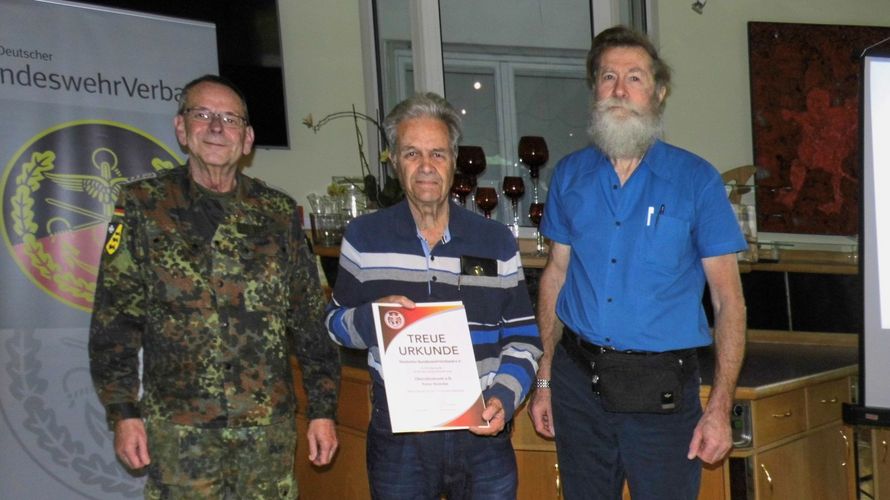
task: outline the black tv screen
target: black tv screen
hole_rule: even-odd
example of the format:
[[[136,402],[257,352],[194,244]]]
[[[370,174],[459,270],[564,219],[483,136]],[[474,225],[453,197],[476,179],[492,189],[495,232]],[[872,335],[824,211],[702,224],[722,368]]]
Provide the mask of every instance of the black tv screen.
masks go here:
[[[255,130],[257,147],[284,148],[289,147],[281,42],[277,0],[76,0],[80,2],[160,15],[210,22],[216,25],[219,70],[221,75],[231,80],[244,92],[251,115],[251,123]],[[200,75],[184,75],[183,85],[189,80]]]

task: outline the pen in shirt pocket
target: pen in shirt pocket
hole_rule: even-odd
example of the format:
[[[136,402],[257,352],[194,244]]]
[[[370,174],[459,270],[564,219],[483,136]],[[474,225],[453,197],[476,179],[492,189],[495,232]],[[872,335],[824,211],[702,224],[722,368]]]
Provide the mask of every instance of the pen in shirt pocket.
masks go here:
[[[658,213],[656,214],[655,221],[655,226],[657,226],[660,217],[665,211],[665,205],[661,203]]]

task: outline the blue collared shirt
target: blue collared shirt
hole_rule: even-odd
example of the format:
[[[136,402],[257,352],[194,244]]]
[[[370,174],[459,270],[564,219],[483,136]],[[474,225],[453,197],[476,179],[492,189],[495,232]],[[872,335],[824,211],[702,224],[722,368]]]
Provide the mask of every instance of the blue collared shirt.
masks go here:
[[[712,340],[701,301],[705,282],[702,258],[738,252],[747,246],[726,195],[722,180],[716,169],[700,157],[657,140],[622,187],[609,159],[592,146],[571,154],[560,161],[552,177],[541,232],[553,241],[571,246],[571,256],[565,282],[557,301],[557,314],[566,325],[592,343],[623,349],[661,351],[709,345]]]

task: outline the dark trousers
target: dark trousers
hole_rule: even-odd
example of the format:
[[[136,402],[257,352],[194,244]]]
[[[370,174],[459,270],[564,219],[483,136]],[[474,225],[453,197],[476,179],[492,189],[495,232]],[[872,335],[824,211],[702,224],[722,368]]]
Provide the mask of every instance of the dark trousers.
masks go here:
[[[565,500],[593,499],[620,500],[623,481],[627,480],[633,500],[696,499],[701,477],[701,461],[686,458],[693,431],[702,414],[699,396],[700,377],[697,371],[685,382],[681,410],[671,414],[613,413],[605,411],[591,387],[591,373],[575,358],[569,356],[563,345],[557,345],[552,370],[552,406],[560,474]]]
[[[495,436],[488,437],[478,436],[464,430],[393,434],[390,429],[389,417],[384,404],[382,408],[375,404],[367,437],[367,464],[372,498],[379,500],[438,500],[442,494],[449,500],[513,500],[516,496],[517,478],[516,463],[509,432],[505,430]]]

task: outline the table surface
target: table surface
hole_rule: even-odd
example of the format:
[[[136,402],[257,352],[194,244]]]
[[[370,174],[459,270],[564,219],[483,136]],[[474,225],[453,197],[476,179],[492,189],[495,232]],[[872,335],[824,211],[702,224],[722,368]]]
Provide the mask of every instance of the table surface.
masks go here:
[[[746,349],[746,357],[737,384],[736,397],[742,399],[755,399],[844,376],[858,373],[859,352],[858,346],[824,345],[803,345],[795,343],[770,343],[748,342]],[[709,392],[714,376],[714,363],[713,348],[699,348],[699,360],[702,378],[702,386],[705,393]]]

